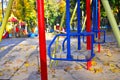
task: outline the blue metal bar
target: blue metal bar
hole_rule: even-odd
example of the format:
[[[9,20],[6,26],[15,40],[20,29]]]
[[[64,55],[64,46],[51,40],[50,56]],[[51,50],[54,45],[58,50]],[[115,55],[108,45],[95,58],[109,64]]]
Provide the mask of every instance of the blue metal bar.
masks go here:
[[[91,36],[92,37],[91,40],[92,38],[91,48],[92,46],[91,53],[90,52],[91,56],[89,59],[73,59],[72,57],[62,58],[58,58],[52,57],[51,48],[53,44],[57,38],[57,37],[62,36],[67,36],[67,34],[57,34],[53,39],[49,45],[48,48],[48,57],[49,55],[50,59],[55,60],[70,61],[73,61],[86,62],[92,59],[95,55],[93,49],[94,35],[94,33],[92,32],[84,32],[79,34],[77,33],[73,33],[69,35],[72,36]],[[66,38],[63,40],[66,41],[68,39]],[[68,55],[68,52],[67,53]]]
[[[53,39],[49,45],[48,48],[48,56],[51,58],[49,59],[53,58],[51,56],[51,47],[55,41],[57,37],[62,36],[66,36],[66,34],[57,34]]]
[[[106,34],[105,31],[101,30],[98,30],[98,0],[93,0],[92,11],[92,16],[93,26],[92,30],[95,34],[96,39],[98,37],[98,33],[101,32],[103,32],[104,33],[104,37],[102,42],[96,42],[94,39],[94,43],[97,44],[101,44],[105,43],[105,36],[106,38],[105,34]]]
[[[92,59],[95,55],[96,54],[92,55],[89,59],[75,59],[69,58],[71,59],[63,58],[52,58],[50,59],[55,60],[66,61],[72,61],[83,62],[87,62],[91,60],[92,60]]]
[[[66,50],[65,49],[65,43],[67,39],[67,37],[63,40],[62,47],[62,51]]]
[[[70,38],[70,0],[66,0],[66,21],[67,33],[66,32],[67,36],[67,58],[70,59],[71,57],[71,51]]]
[[[86,43],[86,41],[84,40],[86,40],[84,35],[83,37],[83,42]]]
[[[70,36],[90,36],[94,34],[93,32],[85,32],[81,33],[71,33]]]
[[[97,44],[101,44],[105,43],[106,34],[105,30],[94,30],[94,34],[95,32],[96,34],[100,32],[104,33],[103,34],[103,41],[101,42],[96,42],[94,39],[94,43]]]
[[[49,45],[48,48],[48,57],[49,55],[50,59],[55,60],[70,61],[73,61],[86,62],[90,60],[95,56],[93,48],[94,38],[94,32],[82,32],[81,34],[80,30],[81,32],[81,26],[80,19],[81,21],[80,16],[80,0],[77,0],[78,2],[77,14],[78,20],[78,24],[77,28],[78,26],[78,31],[74,33],[70,33],[70,0],[66,0],[66,26],[67,28],[66,29],[67,33],[65,34],[57,34],[53,39]],[[81,42],[80,36],[81,37],[82,36],[86,37],[84,36],[91,36],[91,42],[92,40],[91,44],[91,48],[92,48],[90,53],[91,55],[89,59],[88,58],[82,59],[73,59],[71,55],[71,51],[70,38],[72,36],[78,36],[78,50],[82,49],[81,48],[81,44],[80,46]],[[67,42],[67,54],[66,52],[67,57],[65,58],[60,58],[52,57],[51,48],[57,37],[59,37],[60,36],[66,36],[66,37],[63,42],[62,46],[63,48],[62,47],[63,51],[65,47],[64,46],[66,40]]]
[[[96,24],[95,21],[95,0],[93,0],[92,3],[92,32],[94,29]]]
[[[95,5],[94,3],[95,7],[95,23],[94,30],[98,30],[98,0],[95,0]]]
[[[85,41],[85,37],[88,36],[94,35],[94,33],[92,32],[87,33],[89,32],[83,32],[81,33],[70,33],[70,36],[83,36],[83,42],[86,43]],[[62,47],[62,51],[66,50],[65,49],[65,42],[67,41],[67,37],[63,40]]]
[[[95,21],[96,25],[95,30],[98,30],[98,0],[96,0],[95,6],[96,10],[95,8],[95,12],[96,16],[95,14],[96,23]],[[97,37],[98,37],[97,33],[96,36]]]
[[[79,34],[81,31],[81,20],[80,22],[81,18],[81,14],[80,5],[80,0],[77,0],[78,7],[77,8],[77,18],[78,22],[77,31]],[[78,37],[78,50],[82,49],[81,48],[81,39],[79,35]]]
[[[98,11],[97,6],[97,2],[96,1],[98,0],[93,0],[92,5],[92,22],[93,28],[92,26],[92,31],[97,30],[99,29],[97,29],[98,27],[98,13],[97,9]],[[95,34],[97,35],[96,32]],[[97,36],[96,35],[96,37],[97,37]]]
[[[90,58],[86,59],[73,59],[72,57],[68,58],[70,57],[64,58],[58,58],[52,57],[51,48],[51,47],[57,38],[57,37],[62,36],[68,36],[65,34],[57,34],[53,39],[49,45],[48,48],[48,56],[51,58],[49,59],[56,60],[69,61],[73,61],[86,62],[92,59],[95,55],[93,49],[94,35],[93,33],[86,33],[88,32],[81,34],[76,33],[71,35],[76,36],[76,35],[79,36],[77,35],[84,36],[91,36],[92,38],[91,37],[92,41],[91,46],[92,47],[91,51],[90,55],[91,54]],[[65,37],[65,39],[66,39],[66,38]]]
[[[94,35],[90,35],[92,36],[91,39],[91,56],[95,56],[94,51],[94,45],[93,47],[94,41]]]
[[[97,20],[98,16],[97,13],[98,15],[97,6],[96,2],[97,4],[96,0],[93,0],[92,5],[92,22],[93,28],[92,26],[92,31],[97,30],[97,25],[98,27],[97,23],[98,25],[98,18]]]

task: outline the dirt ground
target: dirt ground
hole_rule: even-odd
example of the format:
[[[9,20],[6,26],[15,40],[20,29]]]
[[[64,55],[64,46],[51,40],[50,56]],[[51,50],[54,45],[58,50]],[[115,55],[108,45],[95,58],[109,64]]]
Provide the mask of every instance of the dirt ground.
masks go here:
[[[117,47],[117,44],[115,40],[113,35],[108,35],[106,38],[106,43],[101,45],[101,51],[99,54],[97,51],[97,45],[94,46],[94,50],[96,55],[93,60],[92,63],[93,66],[92,67],[90,71],[88,70],[86,70],[86,63],[79,62],[65,61],[58,61],[58,65],[53,64],[51,68],[50,65],[49,57],[47,58],[48,64],[48,80],[120,80],[120,48]],[[39,38],[8,38],[10,39],[5,39],[1,42],[0,43],[0,80],[22,80],[40,80],[39,62],[38,39]],[[53,35],[49,33],[49,35],[47,32],[46,36],[47,42],[46,40],[47,48],[50,42],[53,37]],[[60,40],[61,40],[64,38],[62,37]]]

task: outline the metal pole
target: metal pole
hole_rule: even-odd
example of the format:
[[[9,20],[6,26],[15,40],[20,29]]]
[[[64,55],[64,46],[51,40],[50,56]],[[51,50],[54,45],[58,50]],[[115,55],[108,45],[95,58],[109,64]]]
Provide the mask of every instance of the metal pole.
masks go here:
[[[70,49],[71,51],[70,38],[70,0],[66,0],[66,21],[67,33],[67,54],[68,52],[67,57],[69,59],[71,59],[71,53]]]
[[[5,16],[3,20],[2,21],[2,26],[0,28],[0,42],[2,40],[2,36],[4,32],[6,25],[8,21],[9,15],[10,17],[10,13],[12,6],[13,0],[9,0],[8,6],[7,7]]]
[[[100,9],[100,0],[98,0],[98,31],[100,31],[100,24],[101,26],[100,21],[100,16],[101,18]],[[98,44],[98,52],[100,52],[101,48],[100,44]],[[98,40],[100,40],[100,36],[101,36],[100,32],[98,32]]]
[[[98,30],[98,0],[95,0],[95,5],[94,3],[95,7],[95,23],[92,24],[95,24],[94,29],[94,31]],[[96,36],[97,38],[97,35]]]
[[[81,14],[80,7],[80,0],[77,0],[77,6],[78,4],[77,9],[77,17],[78,21],[77,32],[80,33],[81,31],[81,25],[80,18],[81,20],[81,16],[80,12]],[[78,37],[78,50],[82,49],[81,48],[81,40],[79,35]]]
[[[40,57],[40,62],[41,68],[40,66],[41,72],[41,80],[48,80],[47,71],[47,60],[46,55],[47,57],[46,52],[46,42],[45,33],[45,29],[44,16],[44,0],[37,0],[37,4],[38,16],[38,22],[39,36],[39,43]]]
[[[119,29],[116,21],[113,13],[110,7],[109,2],[108,0],[101,0],[101,1],[106,12],[107,16],[112,28],[114,34],[118,44],[118,47],[120,47],[120,30]]]
[[[74,10],[71,17],[70,24],[71,25],[72,25],[74,18],[76,14],[76,9],[77,11],[78,4],[76,3]]]
[[[91,32],[91,11],[90,0],[86,0],[86,13],[87,17],[86,24],[86,30],[87,32]],[[87,50],[91,50],[91,36],[87,36]],[[91,60],[87,62],[87,70],[90,70],[91,66],[92,66],[91,61]]]
[[[92,22],[93,22],[97,21],[95,19],[95,0],[93,0],[92,5]],[[92,23],[92,27],[93,25],[92,30],[94,30],[94,28],[96,24],[97,23]]]
[[[82,23],[82,27],[81,31],[82,33],[85,29],[87,27],[85,26],[87,17],[85,14],[83,25]],[[92,4],[92,1],[94,0],[91,0],[90,4]]]

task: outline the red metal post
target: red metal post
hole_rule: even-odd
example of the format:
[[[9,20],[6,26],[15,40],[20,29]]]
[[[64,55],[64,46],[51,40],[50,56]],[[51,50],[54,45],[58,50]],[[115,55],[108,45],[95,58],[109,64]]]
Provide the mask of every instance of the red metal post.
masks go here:
[[[91,11],[90,0],[86,0],[86,13],[87,17],[86,24],[86,30],[87,32],[91,32]],[[91,36],[87,36],[87,50],[91,50]],[[91,61],[88,61],[87,64],[87,70],[90,70],[91,66],[92,66]]]
[[[38,16],[38,22],[39,36],[39,42],[40,56],[40,64],[41,68],[40,66],[41,74],[41,80],[48,80],[47,71],[47,62],[46,55],[47,57],[46,52],[46,44],[45,31],[44,18],[44,0],[37,0],[37,4]]]
[[[100,0],[98,0],[98,29],[100,32],[100,16],[101,18],[100,9]],[[98,44],[98,52],[100,52],[100,48],[101,48],[100,44]],[[100,40],[100,35],[101,35],[99,31],[98,33],[98,40]]]

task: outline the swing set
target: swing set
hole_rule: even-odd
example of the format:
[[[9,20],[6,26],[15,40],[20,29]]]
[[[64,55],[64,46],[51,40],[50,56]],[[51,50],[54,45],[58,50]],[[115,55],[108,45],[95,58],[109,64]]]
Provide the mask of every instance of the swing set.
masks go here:
[[[100,48],[100,44],[104,43],[105,41],[105,31],[101,30],[100,31],[100,26],[98,26],[98,21],[100,25],[100,16],[98,18],[98,14],[99,16],[100,14],[101,13],[97,11],[101,8],[98,8],[98,2],[97,0],[93,0],[92,3],[92,20],[94,23],[95,24],[91,24],[91,15],[90,0],[88,1],[86,1],[86,13],[87,17],[86,26],[86,30],[82,32],[81,31],[82,28],[80,20],[80,14],[81,16],[80,12],[81,10],[79,6],[80,6],[80,0],[77,0],[77,6],[78,4],[77,11],[77,32],[71,32],[70,29],[70,4],[69,0],[66,0],[66,34],[59,34],[55,35],[55,36],[48,47],[48,56],[49,56],[51,60],[55,60],[68,61],[75,61],[84,62],[88,62],[95,56],[94,51],[94,44],[99,44],[99,46]],[[87,46],[87,50],[86,52],[90,54],[85,54],[84,60],[82,56],[81,59],[77,57],[72,53],[71,52],[71,36],[77,36],[78,40],[77,47],[78,45],[78,52],[79,50],[81,54],[80,55],[78,54],[77,56],[81,56],[82,53],[85,53],[85,50],[84,52],[80,51],[82,47],[81,44],[81,37],[83,37],[83,43],[84,41],[86,44]],[[63,36],[66,38],[63,41],[62,45],[62,49],[63,53],[55,53],[55,56],[52,56],[52,52],[51,48],[53,44],[56,40],[56,39],[61,36]],[[104,39],[102,40],[100,40],[100,33],[103,32],[104,34]],[[66,45],[67,50],[68,51],[64,53],[65,47],[65,42],[67,42],[67,47]],[[95,41],[95,38],[99,38],[98,41]],[[85,37],[86,38],[86,42],[85,41]],[[100,4],[100,1],[99,2]]]
[[[72,19],[70,22],[70,0],[66,0],[66,33],[64,34],[60,34],[60,33],[56,35],[55,36],[49,45],[48,50],[48,56],[49,56],[51,60],[69,61],[83,62],[87,62],[87,69],[89,70],[91,66],[91,61],[94,57],[95,56],[94,49],[94,44],[98,44],[98,52],[100,52],[100,44],[104,43],[105,41],[105,31],[101,30],[100,29],[100,0],[86,0],[86,26],[85,31],[83,31],[84,27],[85,26],[81,26],[81,22],[80,18],[81,13],[80,4],[80,0],[77,0],[77,6],[75,7],[77,11],[77,32],[72,33],[70,30],[70,25],[72,21]],[[47,66],[46,49],[45,29],[44,11],[44,0],[37,0],[37,4],[38,18],[38,22],[39,36],[40,57],[40,62],[41,68],[40,66],[41,74],[41,80],[48,80]],[[118,46],[120,46],[120,41],[119,30],[113,14],[111,8],[110,8],[108,0],[101,0],[102,3],[104,8],[105,8],[106,13],[111,24],[113,29],[113,33],[115,34],[115,37],[118,43]],[[71,50],[71,36],[77,36],[77,42],[78,40],[77,47],[77,51],[81,53],[79,54],[84,54],[82,53],[84,52],[80,51],[83,46],[82,45],[82,40],[86,45],[86,51],[87,53],[84,58],[79,58],[74,55]],[[59,36],[64,36],[65,38],[62,43],[62,51],[65,53],[61,53],[61,55],[59,56],[57,56],[59,53],[59,52],[55,54],[56,56],[52,56],[52,52],[51,47],[55,41]],[[8,3],[7,10],[5,16],[3,20],[2,26],[0,28],[0,41],[2,40],[2,36],[9,17],[12,6],[12,4],[14,0],[9,0],[9,5]],[[103,33],[103,41],[101,38],[101,33]],[[67,52],[65,52],[65,48],[67,49]],[[82,56],[78,54],[77,56]],[[64,44],[67,43],[67,45]],[[76,12],[75,10],[74,13]],[[92,7],[92,11],[91,9]],[[97,41],[96,39],[97,37]],[[64,19],[64,16],[63,17]],[[62,25],[62,22],[61,23]],[[66,55],[63,55],[64,54]]]
[[[87,62],[87,69],[90,69],[91,65],[91,61],[94,57],[95,56],[94,49],[94,44],[98,44],[99,45],[98,47],[100,51],[100,44],[104,43],[105,41],[105,31],[100,30],[100,0],[93,0],[92,3],[92,11],[91,10],[91,4],[90,6],[91,1],[90,0],[86,0],[86,18],[87,16],[86,23],[86,30],[82,32],[81,31],[82,29],[80,17],[81,13],[80,4],[80,0],[77,0],[77,24],[77,32],[73,32],[73,34],[70,30],[70,0],[66,0],[66,33],[64,34],[59,34],[55,35],[55,36],[51,42],[48,47],[48,55],[51,60],[69,61],[86,62]],[[40,55],[41,74],[41,80],[48,80],[47,73],[47,69],[46,46],[45,32],[45,28],[44,23],[45,25],[44,14],[44,0],[37,0],[38,19],[38,21],[39,37]],[[77,42],[78,40],[77,47],[77,51],[80,51],[82,47],[81,44],[82,38],[84,43],[85,41],[86,47],[86,51],[87,53],[84,58],[76,58],[72,52],[71,51],[71,36],[77,36]],[[65,42],[67,43],[66,48],[67,48],[67,52],[64,53],[59,56],[62,56],[64,54],[66,55],[62,57],[57,57],[58,56],[52,57],[52,52],[51,47],[55,41],[59,36],[63,36],[66,38],[63,40],[62,47],[63,53],[65,49]],[[11,7],[13,2],[13,0],[10,0],[10,4],[8,6],[8,10],[5,18],[1,28],[0,30],[2,35],[5,28],[5,23],[6,25],[9,16]],[[101,36],[100,33],[103,32],[104,34],[104,38],[103,40],[99,40],[101,39],[100,36]],[[93,24],[91,24],[91,18],[92,16],[92,20]],[[98,38],[98,41],[95,41],[95,38]],[[1,40],[1,36],[0,37],[0,41]],[[82,56],[80,55],[78,54],[78,56]],[[58,53],[55,54],[58,55]],[[85,40],[86,37],[86,42]],[[82,50],[81,53],[82,55]],[[91,11],[92,13],[91,15]]]

